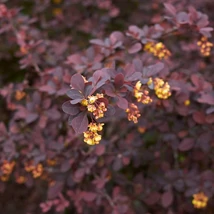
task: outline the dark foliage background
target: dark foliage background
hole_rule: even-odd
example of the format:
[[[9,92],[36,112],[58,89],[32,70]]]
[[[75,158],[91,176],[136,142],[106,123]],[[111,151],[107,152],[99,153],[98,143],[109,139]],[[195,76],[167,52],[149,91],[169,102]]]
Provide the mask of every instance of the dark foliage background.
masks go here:
[[[76,213],[91,214],[109,213],[116,214],[213,214],[214,210],[214,125],[214,63],[212,28],[214,21],[214,4],[212,0],[170,0],[166,1],[158,0],[150,1],[130,0],[0,0],[0,198],[0,213],[17,214],[59,213],[64,214]],[[101,92],[104,96],[101,100],[106,108],[103,118],[98,119],[82,105],[82,100]],[[85,143],[83,135],[89,122],[104,123],[99,144],[90,146]],[[141,115],[136,123],[127,120],[126,108],[131,109],[132,102],[136,105]],[[137,81],[142,82],[142,90],[148,91],[149,95],[142,98],[141,103],[137,102],[135,88]],[[170,85],[170,91],[158,93],[155,87],[155,81],[162,79]],[[208,201],[198,210],[192,199],[199,193],[203,192]],[[144,105],[146,98],[150,98],[154,101]],[[166,99],[161,99],[162,94],[167,95]],[[136,110],[130,112],[136,114]]]

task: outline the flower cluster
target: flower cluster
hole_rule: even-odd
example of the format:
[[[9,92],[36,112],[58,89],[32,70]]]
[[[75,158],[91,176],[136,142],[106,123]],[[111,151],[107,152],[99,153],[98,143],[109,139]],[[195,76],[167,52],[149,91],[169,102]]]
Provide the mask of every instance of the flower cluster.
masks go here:
[[[88,129],[85,133],[84,131],[84,142],[88,144],[88,145],[92,145],[99,144],[100,141],[102,137],[96,132],[101,131],[102,131],[104,123],[93,123],[93,122],[88,125]]]
[[[194,207],[198,209],[205,208],[207,206],[208,198],[203,192],[200,192],[195,194],[194,193],[192,202],[194,206]]]
[[[2,174],[0,178],[2,182],[3,181],[8,181],[9,177],[13,170],[15,166],[15,161],[10,162],[6,160],[4,160],[1,166],[1,170]]]
[[[29,163],[25,165],[25,169],[27,172],[31,172],[33,177],[36,178],[40,177],[43,173],[44,169],[43,170],[43,165],[40,163],[35,166],[30,162],[31,163]]]
[[[17,90],[15,94],[15,99],[18,101],[22,100],[26,95],[27,94],[23,91]]]
[[[171,56],[171,53],[170,52],[165,46],[162,42],[155,43],[153,42],[149,42],[145,44],[144,49],[146,51],[153,54],[155,56],[159,58],[160,59],[166,59]]]
[[[99,99],[104,97],[104,95],[102,94],[96,93],[98,94],[89,96],[88,97],[87,99],[83,99],[81,102],[82,105],[87,107],[87,110],[90,112],[92,112],[96,120],[97,119],[104,117],[104,112],[108,111],[107,110],[105,103],[101,101],[99,101]]]
[[[137,123],[138,121],[138,119],[141,115],[139,110],[137,106],[133,103],[132,102],[127,110],[126,108],[127,116],[129,121],[134,121],[132,122]]]
[[[171,97],[170,86],[168,83],[169,82],[164,82],[163,80],[159,78],[155,78],[153,82],[154,83],[154,87],[155,93],[156,94],[158,98],[163,99],[167,99],[170,95]]]
[[[149,97],[149,92],[146,88],[145,90],[142,86],[142,84],[139,80],[135,85],[133,90],[134,96],[137,100],[137,101],[142,103],[144,104],[148,104],[152,102],[152,100],[150,96]]]
[[[197,44],[200,48],[200,52],[202,55],[208,57],[206,56],[210,56],[211,49],[213,46],[213,44],[212,43],[208,41],[207,37],[205,37],[203,36],[197,43]]]

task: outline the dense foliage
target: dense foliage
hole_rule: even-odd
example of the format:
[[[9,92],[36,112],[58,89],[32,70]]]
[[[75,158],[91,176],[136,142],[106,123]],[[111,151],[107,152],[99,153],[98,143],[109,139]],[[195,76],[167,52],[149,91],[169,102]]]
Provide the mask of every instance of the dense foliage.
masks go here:
[[[214,212],[214,72],[214,58],[212,33],[214,21],[214,5],[210,0],[200,1],[174,0],[168,1],[114,0],[2,0],[0,6],[0,151],[0,194],[1,198],[0,209],[9,214],[68,213],[98,214],[102,213],[111,214],[190,214],[203,213],[210,214]]]

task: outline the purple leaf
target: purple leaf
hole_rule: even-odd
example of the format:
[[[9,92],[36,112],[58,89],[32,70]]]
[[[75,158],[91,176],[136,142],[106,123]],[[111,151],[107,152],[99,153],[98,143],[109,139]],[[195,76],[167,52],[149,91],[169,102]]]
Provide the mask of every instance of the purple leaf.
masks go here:
[[[168,3],[164,3],[164,6],[171,15],[175,16],[176,14],[176,9],[173,5]]]
[[[125,98],[118,96],[117,99],[118,97],[117,106],[120,108],[126,110],[128,107],[128,102]]]
[[[28,124],[35,121],[38,117],[39,115],[36,113],[29,113],[26,118],[26,123]]]
[[[76,74],[71,77],[71,82],[70,82],[72,87],[75,89],[76,89],[82,92],[84,91],[84,87],[85,85],[84,80],[81,74]]]
[[[200,30],[199,30],[201,34],[205,35],[204,36],[209,38],[210,36],[211,38],[211,31],[213,31],[213,28],[211,27],[203,27],[205,28],[200,28]]]
[[[67,91],[67,93],[66,93],[68,97],[69,97],[74,100],[78,99],[82,100],[84,98],[83,94],[79,92],[79,91],[75,89],[70,89],[72,90]]]
[[[173,195],[171,191],[170,191],[163,193],[161,197],[161,203],[164,208],[165,208],[171,205],[173,201]]]
[[[185,24],[189,22],[189,17],[187,13],[185,12],[180,12],[176,15],[176,19],[179,24]]]
[[[159,201],[160,197],[160,194],[157,192],[151,192],[145,199],[146,204],[150,205],[154,205],[155,204]]]
[[[123,86],[124,82],[124,77],[122,73],[120,73],[116,75],[114,79],[114,82],[117,88],[118,87],[119,88]]]
[[[153,65],[148,66],[143,68],[143,76],[145,77],[149,77],[153,76],[157,74],[164,68],[164,64],[160,62],[157,63]]]
[[[183,140],[182,141],[179,145],[178,149],[181,151],[187,151],[193,148],[194,144],[194,139],[192,138],[187,138]]]
[[[48,197],[47,195],[48,199],[52,199],[56,198],[61,191],[62,191],[63,185],[61,182],[56,182],[55,185],[49,187],[48,192]]]
[[[80,64],[81,62],[81,56],[78,54],[73,54],[69,56],[68,55],[66,63],[69,64],[73,64],[71,63],[76,64]]]
[[[68,114],[72,115],[76,115],[80,111],[78,107],[74,105],[71,105],[70,101],[65,101],[67,102],[63,103],[62,108],[63,111]]]
[[[97,195],[98,194],[96,194],[92,192],[82,192],[82,196],[83,198],[86,202],[90,202],[94,201]]]
[[[102,40],[98,39],[93,39],[89,41],[91,42],[89,43],[101,46],[105,46],[105,44]]]
[[[135,44],[128,49],[128,53],[131,54],[133,54],[139,52],[142,48],[142,47],[141,43],[137,43]]]
[[[105,146],[101,144],[98,144],[97,146],[96,144],[95,153],[98,157],[99,156],[103,155],[105,152]]]
[[[202,92],[204,93],[200,95],[202,96],[196,100],[200,103],[205,103],[210,105],[214,105],[214,92],[206,93]]]
[[[204,124],[206,122],[205,118],[205,114],[203,112],[197,111],[193,113],[193,118],[196,123],[200,124]]]
[[[62,164],[60,169],[62,173],[63,172],[66,172],[70,169],[71,165],[69,160],[65,160]]]
[[[47,92],[49,94],[53,94],[57,91],[50,85],[45,85],[40,87],[39,86],[39,90],[43,92]]]
[[[86,131],[88,126],[88,121],[87,114],[86,112],[82,112],[79,114],[72,120],[71,125],[73,128],[76,134],[81,134]]]
[[[117,42],[118,41],[123,41],[124,37],[124,36],[121,32],[117,31],[114,31],[112,34],[111,32],[110,39],[113,44]]]

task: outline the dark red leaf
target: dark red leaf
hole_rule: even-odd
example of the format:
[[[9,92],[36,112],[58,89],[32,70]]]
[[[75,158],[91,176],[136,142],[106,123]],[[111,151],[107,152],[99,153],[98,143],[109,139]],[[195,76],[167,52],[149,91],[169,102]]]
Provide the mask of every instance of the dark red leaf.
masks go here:
[[[162,206],[166,208],[167,207],[171,205],[173,201],[173,195],[171,191],[169,191],[164,193],[163,193],[161,197],[161,202]]]
[[[84,91],[84,84],[85,86],[84,80],[81,74],[76,74],[72,76],[71,79],[71,85],[73,88],[78,90],[82,92]]]
[[[149,205],[153,205],[157,203],[158,202],[160,198],[160,194],[157,192],[151,192],[145,199],[145,203]]]
[[[148,66],[143,68],[143,76],[145,77],[149,77],[153,76],[157,74],[164,68],[164,64],[160,62],[157,63],[153,65]]]
[[[182,140],[180,144],[179,145],[178,149],[181,151],[187,151],[193,148],[194,144],[194,139],[192,138],[187,138],[183,140]]]
[[[90,202],[94,201],[97,196],[98,195],[92,192],[84,192],[86,191],[82,192],[82,196],[83,198],[86,202]]]
[[[114,79],[115,86],[119,88],[123,86],[124,82],[124,77],[122,73],[120,73],[116,75]]]
[[[71,125],[73,128],[76,134],[81,134],[86,131],[88,126],[88,121],[87,114],[86,112],[82,112],[80,113],[72,120]]]
[[[206,121],[206,117],[204,113],[202,112],[196,111],[198,112],[194,112],[193,114],[193,118],[196,123],[200,124],[204,124]]]
[[[48,192],[48,197],[47,195],[48,199],[52,199],[56,198],[61,191],[62,191],[63,185],[61,182],[56,182],[54,185],[49,187]]]
[[[206,93],[206,92],[200,95],[202,96],[196,100],[201,103],[205,103],[210,105],[214,105],[214,92]]]
[[[65,160],[62,164],[60,170],[61,168],[61,172],[65,172],[69,170],[71,166],[70,161],[69,160]]]
[[[84,98],[83,94],[79,92],[79,91],[75,89],[70,89],[72,90],[67,91],[67,93],[66,93],[68,97],[69,97],[74,100],[77,99],[83,99]]]
[[[101,144],[97,144],[99,145],[96,145],[95,152],[96,155],[100,156],[104,154],[105,150],[105,146]]]
[[[28,123],[28,124],[35,121],[39,116],[37,113],[31,113],[27,115],[26,119],[26,123]]]
[[[49,94],[53,94],[57,91],[50,85],[45,85],[40,87],[39,86],[39,90],[43,92],[47,92]]]
[[[128,107],[128,102],[125,98],[118,96],[117,99],[118,97],[117,106],[120,108],[126,110]]]
[[[77,106],[71,104],[70,101],[66,101],[62,106],[62,110],[66,113],[72,115],[77,115],[75,114],[79,113],[80,110],[79,109]]]
[[[142,47],[141,43],[137,43],[133,45],[128,49],[128,53],[133,54],[139,52],[142,48]]]

